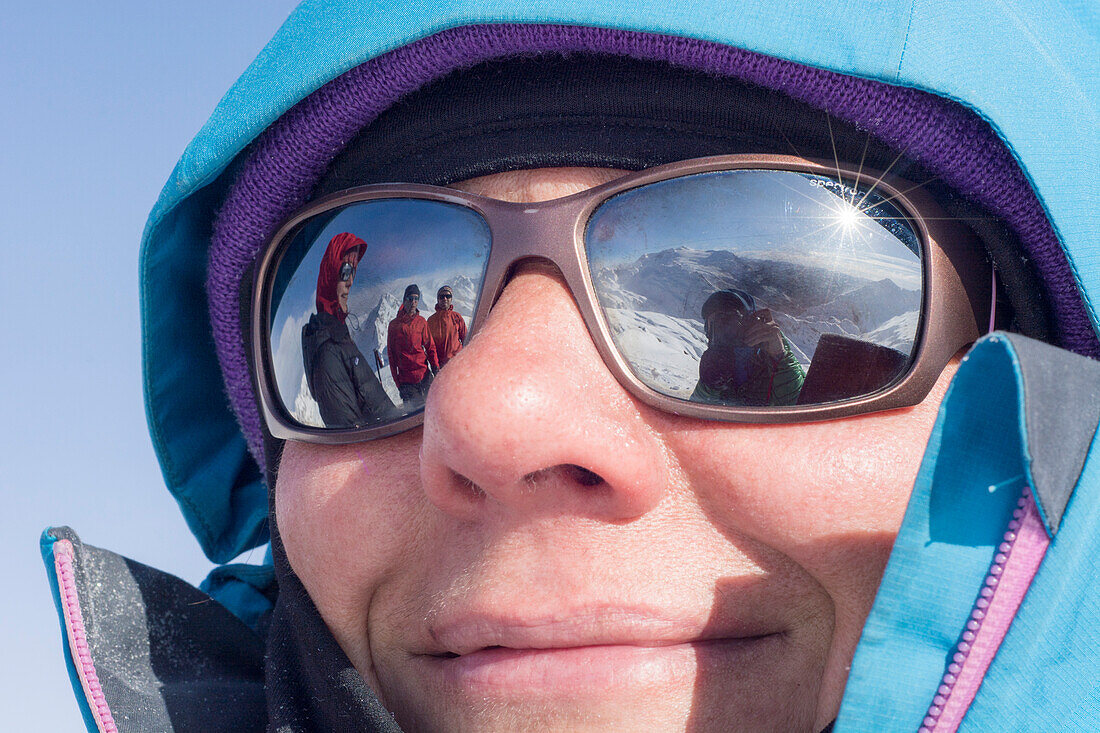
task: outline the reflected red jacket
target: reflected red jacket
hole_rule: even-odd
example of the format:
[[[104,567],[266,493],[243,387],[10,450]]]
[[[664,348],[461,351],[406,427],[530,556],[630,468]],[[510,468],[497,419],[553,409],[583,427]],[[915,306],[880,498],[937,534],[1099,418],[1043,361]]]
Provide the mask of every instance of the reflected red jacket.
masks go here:
[[[427,373],[429,361],[434,371],[439,369],[439,363],[436,348],[425,320],[416,309],[408,313],[402,305],[395,319],[391,320],[388,327],[387,350],[391,373],[396,384],[413,384],[421,382]]]

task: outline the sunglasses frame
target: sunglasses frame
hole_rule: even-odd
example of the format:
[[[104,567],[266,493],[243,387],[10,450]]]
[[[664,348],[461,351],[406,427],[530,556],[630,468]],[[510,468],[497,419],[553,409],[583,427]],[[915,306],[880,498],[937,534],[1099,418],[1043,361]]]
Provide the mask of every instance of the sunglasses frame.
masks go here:
[[[922,187],[883,173],[790,156],[740,154],[692,159],[643,170],[569,196],[536,203],[513,203],[443,187],[412,184],[380,184],[358,187],[319,198],[291,215],[276,231],[260,255],[254,277],[250,315],[254,371],[264,419],[273,437],[322,444],[344,444],[391,436],[421,425],[424,409],[387,425],[356,428],[320,428],[301,425],[291,417],[279,399],[272,366],[269,324],[273,278],[288,245],[300,227],[311,218],[349,204],[377,199],[407,198],[434,200],[469,207],[483,218],[490,230],[490,251],[467,342],[477,334],[519,263],[533,260],[551,262],[560,271],[600,355],[619,383],[639,401],[656,409],[683,417],[739,423],[794,423],[827,420],[912,406],[924,399],[952,357],[983,334],[983,319],[990,315],[992,268],[981,242],[968,228],[948,217]],[[904,215],[920,242],[922,265],[922,307],[908,370],[891,383],[870,394],[846,400],[814,405],[748,407],[696,403],[658,393],[638,379],[615,346],[591,280],[584,243],[585,230],[592,213],[612,196],[649,184],[705,172],[751,170],[804,173],[823,176],[851,185],[871,187]]]

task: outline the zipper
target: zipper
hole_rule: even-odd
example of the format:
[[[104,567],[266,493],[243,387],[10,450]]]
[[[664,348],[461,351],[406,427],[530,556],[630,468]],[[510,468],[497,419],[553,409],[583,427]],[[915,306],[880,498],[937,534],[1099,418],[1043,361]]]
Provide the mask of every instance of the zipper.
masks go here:
[[[938,688],[919,729],[919,733],[954,733],[962,722],[1009,628],[1049,546],[1049,538],[1029,486],[1024,488],[995,556]]]
[[[117,733],[117,728],[102,689],[94,666],[80,607],[74,568],[74,549],[71,541],[62,539],[53,544],[54,565],[59,588],[62,612],[70,653],[90,711],[100,733]]]

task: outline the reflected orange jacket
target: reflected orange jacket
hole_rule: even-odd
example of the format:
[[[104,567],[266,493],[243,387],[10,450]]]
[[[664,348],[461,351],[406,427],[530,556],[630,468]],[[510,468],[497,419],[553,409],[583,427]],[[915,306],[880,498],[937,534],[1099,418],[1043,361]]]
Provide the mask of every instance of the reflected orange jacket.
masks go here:
[[[444,308],[437,304],[435,313],[427,319],[428,328],[435,344],[440,366],[445,365],[462,347],[467,331],[466,325],[462,316],[451,308]]]

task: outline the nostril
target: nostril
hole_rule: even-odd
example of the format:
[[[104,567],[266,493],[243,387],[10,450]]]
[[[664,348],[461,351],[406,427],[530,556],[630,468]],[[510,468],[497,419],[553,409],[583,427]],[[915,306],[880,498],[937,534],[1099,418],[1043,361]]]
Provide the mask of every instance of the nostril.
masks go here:
[[[480,499],[485,497],[485,492],[471,479],[456,472],[452,472],[452,480],[459,493],[466,495],[473,499]]]
[[[549,468],[539,470],[525,475],[522,480],[527,490],[535,490],[544,482],[548,480],[563,480],[568,483],[585,487],[592,487],[602,485],[605,481],[602,476],[590,470],[575,464],[560,464]]]
[[[588,487],[595,486],[604,483],[604,479],[598,474],[581,466],[573,464],[566,464],[562,466],[563,473],[572,481],[580,485]]]

